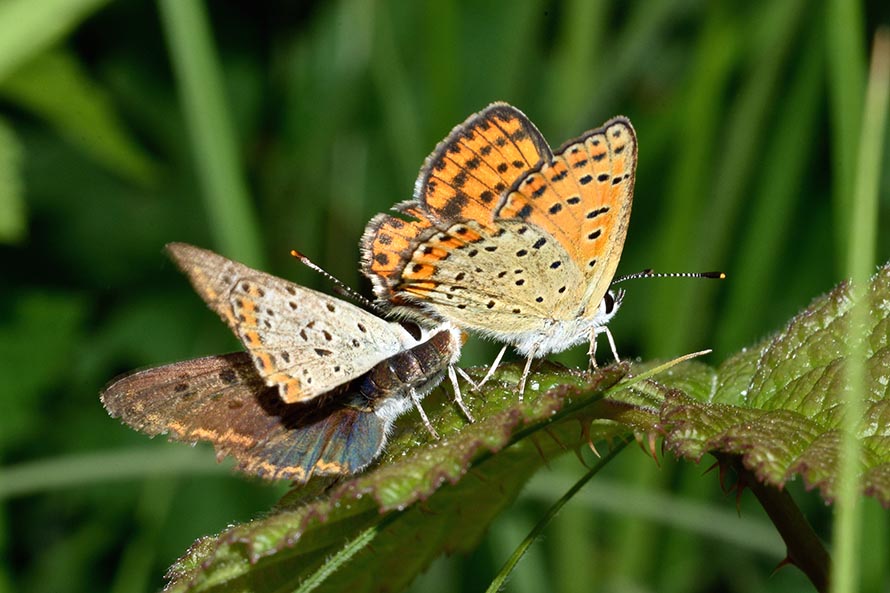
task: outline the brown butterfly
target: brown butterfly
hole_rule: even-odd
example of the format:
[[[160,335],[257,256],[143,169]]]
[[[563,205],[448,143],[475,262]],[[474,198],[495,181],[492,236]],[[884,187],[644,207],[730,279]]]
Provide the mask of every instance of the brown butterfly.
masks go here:
[[[397,417],[416,406],[431,433],[436,434],[419,402],[447,373],[455,389],[456,401],[470,418],[461,398],[454,367],[463,341],[460,331],[446,323],[429,330],[390,322],[352,304],[253,269],[206,250],[183,244],[170,244],[166,249],[206,302],[227,323],[249,352],[201,358],[136,372],[112,382],[100,396],[110,415],[149,435],[168,434],[173,441],[212,441],[220,458],[230,454],[238,461],[238,470],[272,479],[289,479],[304,482],[314,475],[342,475],[357,472],[373,461],[385,446],[387,435]]]

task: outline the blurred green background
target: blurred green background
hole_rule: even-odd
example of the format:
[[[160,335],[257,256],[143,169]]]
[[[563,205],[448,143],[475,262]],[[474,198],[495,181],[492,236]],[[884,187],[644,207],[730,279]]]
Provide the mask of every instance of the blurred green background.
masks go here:
[[[712,364],[762,338],[842,278],[870,43],[875,27],[890,22],[887,2],[777,0],[641,2],[511,0],[502,2],[339,1],[274,3],[70,0],[3,0],[0,4],[0,518],[0,591],[152,591],[163,585],[163,572],[195,539],[268,510],[285,488],[233,475],[206,448],[150,441],[106,416],[97,396],[105,381],[132,368],[238,349],[237,343],[165,258],[161,248],[169,241],[189,241],[312,287],[331,288],[287,255],[296,247],[348,284],[367,290],[357,271],[358,239],[370,216],[408,197],[423,159],[453,126],[494,100],[505,100],[525,111],[555,146],[620,112],[633,119],[640,144],[634,211],[620,272],[721,269],[727,281],[640,280],[626,285],[628,297],[611,327],[623,357],[667,358],[712,346]],[[630,449],[565,509],[511,579],[507,591],[810,591],[804,577],[792,567],[770,574],[785,553],[780,541],[749,494],[742,497],[740,514],[712,475],[667,459],[660,465]],[[510,512],[500,518],[473,555],[440,560],[414,584],[414,591],[480,591],[544,511],[583,471],[572,455],[537,477]],[[862,557],[867,591],[890,591],[890,515],[868,500]],[[798,483],[790,489],[824,538],[830,539],[830,509]],[[465,366],[490,362],[494,347],[472,340],[463,355]],[[890,166],[881,183],[881,230],[890,222]],[[877,262],[890,259],[890,233],[881,233]],[[584,348],[556,357],[566,364],[583,364]]]

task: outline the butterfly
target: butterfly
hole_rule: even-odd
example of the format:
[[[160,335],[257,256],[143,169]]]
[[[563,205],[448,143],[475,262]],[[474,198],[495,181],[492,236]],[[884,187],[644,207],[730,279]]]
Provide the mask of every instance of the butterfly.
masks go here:
[[[201,358],[135,372],[110,383],[100,397],[111,416],[148,435],[168,434],[172,440],[213,442],[220,459],[230,454],[237,459],[239,470],[271,479],[287,479],[304,482],[314,475],[349,475],[366,467],[381,453],[394,420],[416,406],[431,434],[437,436],[419,402],[447,374],[456,390],[455,399],[470,419],[459,393],[455,369],[462,343],[462,333],[447,323],[428,329],[390,322],[352,304],[253,269],[212,252],[179,242],[167,246],[168,253],[189,279],[200,296],[226,322],[248,351]]]
[[[553,151],[536,127],[520,110],[503,103],[494,103],[456,127],[425,161],[416,183],[413,200],[394,206],[399,215],[379,214],[368,223],[361,244],[363,273],[371,280],[376,296],[396,313],[409,318],[436,318],[515,347],[527,360],[518,390],[522,393],[532,360],[588,341],[591,365],[595,366],[596,335],[606,333],[617,361],[618,356],[607,324],[618,310],[624,292],[609,290],[621,256],[630,217],[637,159],[637,138],[629,119],[617,116]],[[483,381],[490,376],[504,352],[503,348]]]

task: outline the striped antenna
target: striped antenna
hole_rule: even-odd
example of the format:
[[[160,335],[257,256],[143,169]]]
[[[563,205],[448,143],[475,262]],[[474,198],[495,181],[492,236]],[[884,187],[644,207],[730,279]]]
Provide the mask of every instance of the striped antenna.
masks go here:
[[[304,265],[323,276],[333,283],[335,291],[342,296],[349,298],[381,314],[383,313],[382,309],[376,304],[372,302],[337,278],[332,275],[310,260],[307,256],[292,248],[290,254]]]
[[[651,269],[647,269],[640,272],[619,277],[611,283],[613,285],[628,280],[640,278],[696,278],[725,279],[727,274],[721,272],[689,272],[667,273],[656,273]]]

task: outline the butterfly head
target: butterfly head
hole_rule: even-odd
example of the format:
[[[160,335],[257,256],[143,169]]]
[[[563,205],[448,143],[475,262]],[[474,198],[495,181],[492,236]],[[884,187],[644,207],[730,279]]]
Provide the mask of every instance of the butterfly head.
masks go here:
[[[595,326],[602,326],[608,324],[615,315],[620,307],[626,292],[622,289],[609,289],[606,293],[600,303],[595,319]]]

